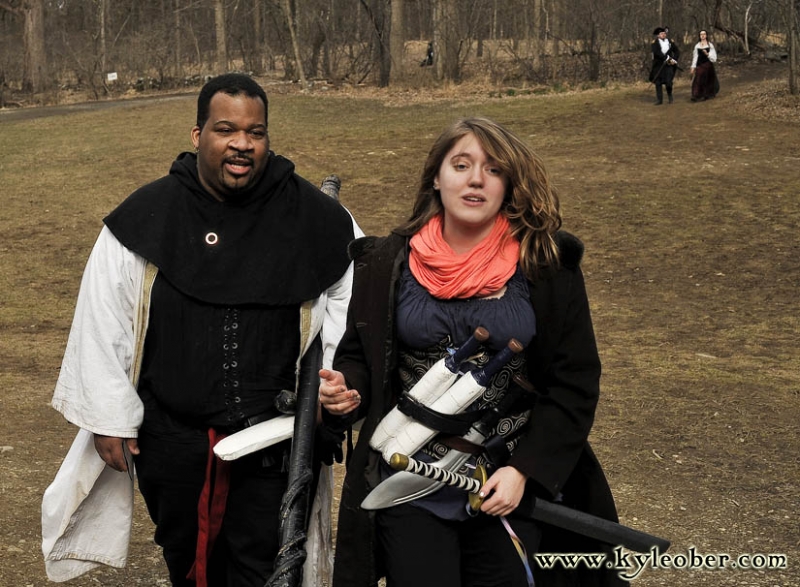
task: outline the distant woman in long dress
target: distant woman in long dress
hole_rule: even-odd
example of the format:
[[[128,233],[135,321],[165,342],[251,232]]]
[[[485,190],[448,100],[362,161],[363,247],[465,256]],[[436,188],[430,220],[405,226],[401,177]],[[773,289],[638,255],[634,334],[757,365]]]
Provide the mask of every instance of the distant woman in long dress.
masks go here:
[[[695,44],[693,52],[693,58],[691,66],[691,75],[693,76],[692,87],[692,96],[691,100],[695,102],[714,98],[719,90],[719,83],[715,71],[714,64],[717,60],[717,53],[713,44],[708,39],[707,33],[704,29],[699,32],[699,42]]]

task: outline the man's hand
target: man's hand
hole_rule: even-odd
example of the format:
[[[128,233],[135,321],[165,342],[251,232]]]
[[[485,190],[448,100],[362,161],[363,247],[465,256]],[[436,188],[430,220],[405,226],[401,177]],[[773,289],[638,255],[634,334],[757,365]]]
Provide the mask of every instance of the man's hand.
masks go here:
[[[107,465],[120,472],[129,472],[129,464],[127,460],[122,446],[126,444],[129,451],[132,455],[139,455],[138,443],[136,438],[121,438],[94,434],[94,445],[99,455]]]
[[[340,416],[348,413],[354,410],[360,405],[361,400],[359,392],[354,389],[348,391],[343,374],[337,371],[325,369],[320,369],[319,374],[321,381],[319,391],[319,397],[321,405],[332,414]]]
[[[526,482],[526,476],[514,467],[507,466],[496,470],[482,487],[480,492],[481,496],[489,496],[482,504],[481,511],[489,515],[502,516],[510,514],[519,504],[523,496]]]

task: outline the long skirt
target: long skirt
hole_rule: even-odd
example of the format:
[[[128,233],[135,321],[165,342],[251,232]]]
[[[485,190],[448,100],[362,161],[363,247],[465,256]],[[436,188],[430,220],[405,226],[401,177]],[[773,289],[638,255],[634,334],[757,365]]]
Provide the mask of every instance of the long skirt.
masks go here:
[[[694,75],[692,86],[692,101],[711,99],[715,97],[719,90],[719,83],[716,75],[714,65],[710,62],[697,65]]]

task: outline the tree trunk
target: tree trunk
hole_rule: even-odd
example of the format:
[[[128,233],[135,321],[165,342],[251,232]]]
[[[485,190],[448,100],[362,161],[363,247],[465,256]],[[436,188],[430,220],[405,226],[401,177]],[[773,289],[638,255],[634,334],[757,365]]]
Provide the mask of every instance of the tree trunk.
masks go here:
[[[589,58],[589,80],[594,82],[598,81],[600,73],[600,50],[597,35],[597,26],[594,20],[594,15],[592,15],[590,37],[588,50]]]
[[[264,65],[263,58],[262,29],[262,23],[261,0],[253,0],[252,14],[253,20],[253,30],[252,28],[253,40],[252,49],[254,54],[252,59],[256,65],[256,71],[260,73],[263,69]]]
[[[307,88],[307,82],[303,66],[297,32],[297,28],[291,0],[283,0],[283,7],[286,17],[292,45],[294,56],[297,75],[303,89]]]
[[[391,0],[370,0],[369,9],[372,22],[373,33],[372,54],[373,63],[378,66],[379,75],[378,80],[379,87],[388,87],[391,73],[391,56],[389,44],[389,36],[390,16],[387,12],[387,7]]]
[[[221,74],[226,72],[228,68],[228,55],[227,51],[225,13],[224,0],[214,0],[215,27],[216,43],[217,73]]]
[[[798,30],[798,20],[800,17],[800,1],[796,0],[789,0],[788,4],[789,36],[788,42],[789,60],[789,82],[790,94],[795,95],[800,94],[800,80],[798,80],[800,65],[797,60],[800,58],[800,34]]]
[[[44,38],[44,0],[27,0],[23,5],[24,25],[23,32],[24,66],[22,87],[24,92],[37,93],[43,91],[47,85],[47,59]]]
[[[744,49],[746,55],[750,56],[749,38],[749,27],[750,13],[752,6],[753,2],[750,2],[747,7],[745,12],[744,21]]]
[[[403,77],[404,70],[404,43],[405,39],[404,20],[404,0],[391,0],[390,50],[391,66],[390,80],[395,81]]]
[[[106,0],[99,0],[98,10],[99,14],[99,42],[100,64],[100,73],[104,76],[107,72],[107,54],[106,31]]]
[[[180,19],[181,9],[180,0],[174,0],[174,32],[175,54],[174,53],[175,61],[175,74],[176,78],[182,78],[182,45]]]
[[[458,18],[458,0],[434,0],[434,62],[438,79],[460,82]]]

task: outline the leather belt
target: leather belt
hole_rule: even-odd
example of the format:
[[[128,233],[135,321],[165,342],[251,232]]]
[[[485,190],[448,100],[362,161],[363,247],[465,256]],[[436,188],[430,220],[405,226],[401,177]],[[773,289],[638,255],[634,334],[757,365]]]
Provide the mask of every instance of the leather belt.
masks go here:
[[[216,429],[229,435],[240,431],[255,425],[273,418],[278,415],[276,411],[270,410],[238,421],[230,425],[222,426],[212,426]]]
[[[448,447],[464,453],[477,455],[483,452],[484,448],[480,445],[473,443],[458,436],[446,435],[440,435],[435,440]]]

